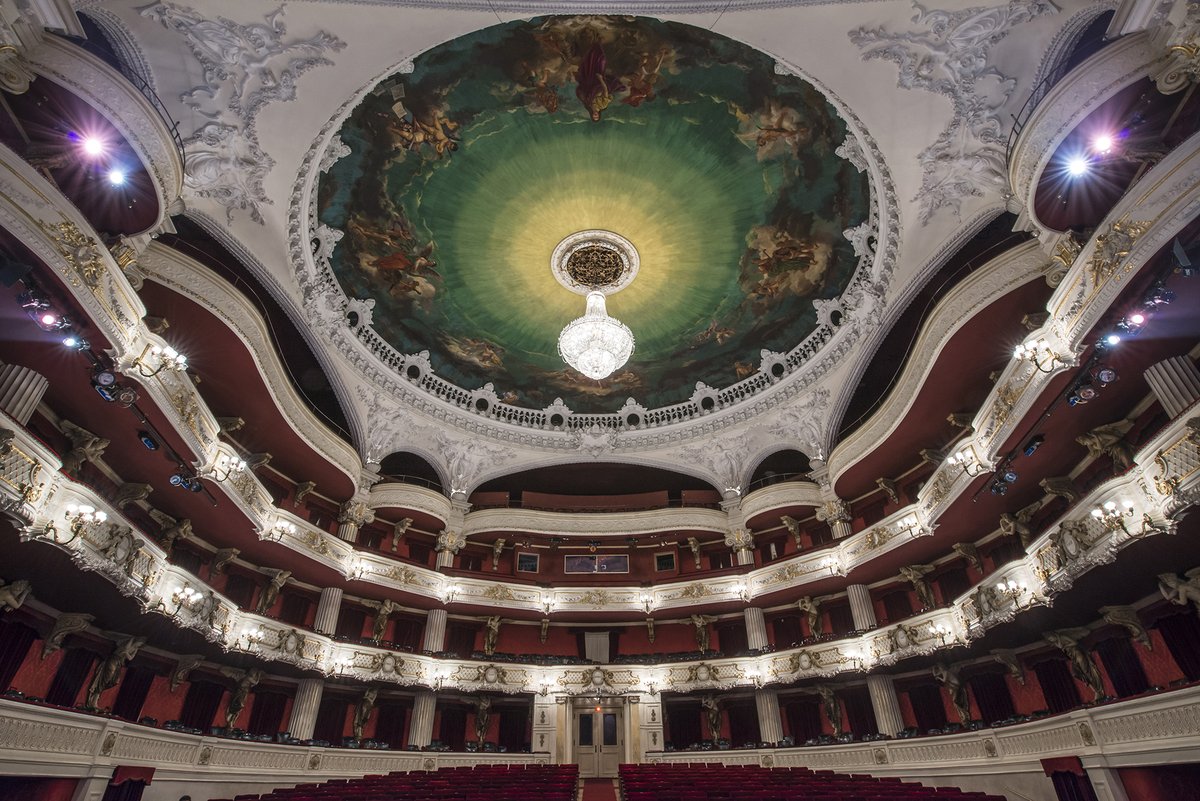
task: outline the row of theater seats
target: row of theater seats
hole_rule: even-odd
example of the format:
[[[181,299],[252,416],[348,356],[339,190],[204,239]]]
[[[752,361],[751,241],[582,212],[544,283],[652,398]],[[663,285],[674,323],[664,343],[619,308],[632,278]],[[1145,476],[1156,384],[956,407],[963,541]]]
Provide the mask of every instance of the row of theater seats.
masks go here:
[[[339,779],[317,784],[304,784],[259,795],[239,795],[232,799],[217,799],[213,801],[526,801],[530,799],[544,799],[548,801],[574,801],[578,783],[578,765],[477,765],[431,771],[394,772],[384,775],[369,775],[359,779]]]
[[[717,764],[629,764],[620,766],[621,801],[902,801],[930,799],[957,799],[961,801],[1004,801],[1004,797],[946,787],[928,787],[894,778],[879,778],[866,775],[847,775],[825,770],[814,771],[807,768],[765,768],[757,766],[728,766]]]

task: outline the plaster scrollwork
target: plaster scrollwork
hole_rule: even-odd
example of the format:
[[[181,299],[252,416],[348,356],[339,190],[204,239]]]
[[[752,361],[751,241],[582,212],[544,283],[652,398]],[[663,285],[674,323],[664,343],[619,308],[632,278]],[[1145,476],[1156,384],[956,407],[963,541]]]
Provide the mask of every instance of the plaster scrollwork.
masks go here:
[[[297,78],[312,67],[332,64],[325,54],[345,48],[345,43],[325,31],[304,39],[287,39],[282,7],[265,15],[263,22],[241,24],[224,17],[207,18],[195,10],[178,4],[160,2],[141,8],[140,14],[181,35],[202,69],[204,81],[181,95],[180,100],[205,120],[185,142],[185,186],[197,196],[211,199],[226,209],[226,219],[231,221],[234,210],[246,211],[256,223],[264,224],[260,208],[271,203],[262,184],[275,162],[261,147],[256,130],[257,115],[267,104],[295,100]]]
[[[846,138],[840,146],[835,149],[835,155],[847,161],[860,172],[864,172],[868,167],[868,163],[865,155],[856,137],[852,134],[848,133]]]
[[[916,3],[912,21],[920,30],[894,33],[880,28],[859,28],[849,32],[850,41],[863,50],[863,59],[886,59],[899,65],[898,86],[908,89],[920,89],[949,97],[954,107],[953,118],[934,143],[919,155],[924,177],[917,199],[921,206],[920,221],[926,224],[939,209],[948,208],[958,214],[963,198],[1004,191],[1007,186],[1005,149],[1008,126],[1002,110],[1015,91],[1016,82],[989,64],[990,49],[1007,36],[1014,27],[1058,10],[1047,0],[1011,0],[1006,6],[976,7],[955,11],[928,10]]]

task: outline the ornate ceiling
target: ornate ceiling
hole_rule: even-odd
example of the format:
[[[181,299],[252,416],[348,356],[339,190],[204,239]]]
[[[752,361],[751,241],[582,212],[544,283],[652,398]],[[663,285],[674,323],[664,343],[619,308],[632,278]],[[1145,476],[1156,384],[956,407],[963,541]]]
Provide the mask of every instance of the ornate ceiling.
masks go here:
[[[1024,0],[988,6],[953,3],[936,10],[898,4],[658,3],[644,10],[659,17],[526,17],[531,12],[614,11],[591,4],[495,3],[380,3],[368,14],[346,14],[344,3],[91,4],[84,7],[128,62],[142,68],[179,120],[187,151],[185,210],[254,271],[296,321],[339,392],[359,453],[370,463],[401,449],[428,457],[452,490],[467,491],[494,476],[542,465],[600,458],[680,469],[727,489],[742,486],[761,457],[784,446],[821,458],[833,452],[839,419],[871,354],[924,282],[968,237],[1005,208],[1004,131],[1024,96],[1100,7]],[[632,328],[639,343],[629,366],[604,382],[585,381],[561,364],[553,344],[561,326],[582,312],[582,300],[555,282],[548,255],[563,237],[587,227],[614,230],[638,247],[642,269],[629,286],[609,299],[609,311]],[[998,273],[973,300],[979,309],[1015,287]],[[157,279],[178,285],[189,280],[160,264]]]

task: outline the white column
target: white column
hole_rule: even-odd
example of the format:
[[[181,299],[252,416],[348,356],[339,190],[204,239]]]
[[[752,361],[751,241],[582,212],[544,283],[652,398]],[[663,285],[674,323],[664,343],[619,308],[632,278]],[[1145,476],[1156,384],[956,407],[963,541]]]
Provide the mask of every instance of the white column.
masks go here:
[[[288,729],[292,737],[302,740],[312,739],[317,714],[321,701],[324,682],[320,679],[302,679],[298,684],[291,711]]]
[[[409,730],[408,745],[420,747],[428,746],[432,740],[433,728],[435,715],[436,697],[432,691],[423,691],[418,693],[415,698]]]
[[[422,649],[432,652],[438,652],[444,649],[447,614],[445,609],[440,608],[429,610],[427,617]]]
[[[754,562],[753,550],[749,548],[741,548],[734,551],[736,565],[752,565]]]
[[[904,725],[893,681],[891,676],[879,674],[872,674],[867,676],[867,685],[875,714],[878,730],[883,734],[894,736],[903,729]]]
[[[353,543],[356,541],[358,532],[361,526],[373,522],[374,518],[374,513],[359,495],[343,504],[339,510],[337,536],[345,541]]]
[[[744,611],[744,616],[747,635],[747,647],[752,650],[760,650],[768,647],[768,641],[763,610],[759,608],[747,607]]]
[[[452,567],[455,554],[454,552],[448,549],[444,549],[436,551],[435,569],[439,569],[445,567]]]
[[[755,694],[761,741],[769,743],[777,743],[783,739],[780,708],[777,691],[772,689],[758,689]]]
[[[868,586],[856,584],[847,586],[847,591],[853,620],[856,630],[863,630],[868,629],[876,625],[877,621]]]
[[[314,621],[314,630],[319,633],[330,635],[335,633],[340,610],[343,593],[342,588],[326,587],[321,592]]]
[[[26,425],[40,402],[48,386],[48,382],[45,377],[29,368],[13,364],[0,365],[0,407],[22,425]]]
[[[1145,370],[1144,376],[1152,391],[1170,417],[1175,418],[1200,398],[1200,371],[1188,356],[1175,356],[1156,363]]]
[[[840,539],[849,536],[852,532],[851,524],[849,520],[839,519],[831,522],[830,526],[834,539]]]
[[[1090,766],[1084,763],[1084,768],[1087,774],[1087,778],[1090,782],[1096,794],[1098,801],[1131,801],[1116,770],[1108,767]]]

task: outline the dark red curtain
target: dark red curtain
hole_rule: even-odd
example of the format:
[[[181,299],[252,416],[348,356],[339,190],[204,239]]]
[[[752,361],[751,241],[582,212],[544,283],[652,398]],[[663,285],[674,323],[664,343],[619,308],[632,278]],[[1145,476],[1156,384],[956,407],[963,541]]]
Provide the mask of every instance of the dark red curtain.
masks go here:
[[[1186,611],[1162,617],[1154,625],[1160,632],[1174,660],[1190,682],[1200,680],[1200,620],[1190,607]]]
[[[1149,689],[1149,682],[1142,664],[1129,638],[1124,635],[1099,642],[1095,649],[1113,685],[1116,695],[1122,698],[1143,693]]]
[[[190,683],[184,699],[180,716],[180,722],[183,726],[194,729],[198,729],[207,734],[213,724],[213,720],[225,690],[222,685],[212,682],[201,680],[195,680]]]
[[[844,689],[838,693],[846,710],[846,715],[850,729],[856,737],[860,738],[866,735],[874,735],[878,733],[877,724],[868,689],[864,686]]]
[[[972,677],[967,681],[978,706],[981,718],[986,723],[992,723],[1012,717],[1015,712],[1010,690],[1003,674],[997,673],[983,673]]]
[[[912,604],[907,591],[899,590],[890,592],[883,596],[882,601],[884,607],[887,623],[893,623],[912,616]]]
[[[777,648],[787,648],[800,643],[804,638],[799,617],[795,615],[786,615],[774,619],[772,623],[774,634],[774,641]]]
[[[452,623],[447,625],[446,630],[444,651],[455,654],[463,658],[469,657],[475,649],[475,643],[478,627],[473,624]]]
[[[757,744],[761,738],[757,714],[757,708],[754,702],[733,702],[728,707],[728,715],[731,744],[736,747],[749,743]]]
[[[338,615],[334,634],[339,637],[358,639],[364,636],[365,611],[357,607],[342,607]]]
[[[344,699],[329,696],[321,701],[315,721],[313,739],[326,741],[334,745],[340,745],[344,736],[347,708],[349,703]]]
[[[949,602],[967,592],[971,587],[971,583],[965,568],[960,566],[946,570],[937,576],[936,582],[940,589],[943,602]]]
[[[245,609],[250,608],[254,596],[255,584],[250,578],[236,573],[229,573],[223,593],[226,597],[240,608]]]
[[[693,701],[663,704],[667,727],[666,740],[677,749],[683,749],[693,744],[709,739],[707,728],[702,731],[701,720],[701,708],[699,702]]]
[[[853,616],[848,604],[842,604],[840,605],[830,606],[827,610],[830,628],[833,634],[846,634],[854,630]]]
[[[95,660],[95,655],[83,649],[74,649],[67,651],[52,681],[46,697],[47,703],[67,707],[73,706]]]
[[[796,744],[802,744],[808,740],[818,738],[823,732],[821,722],[821,716],[819,702],[816,698],[807,698],[788,701],[785,706],[785,712],[793,739]]]
[[[385,742],[393,749],[400,749],[405,745],[407,730],[408,705],[400,703],[381,703],[378,708],[374,740]]]
[[[280,731],[288,697],[285,693],[266,691],[254,692],[250,717],[247,730],[251,735],[268,735],[273,736]]]
[[[500,717],[498,739],[498,744],[512,753],[517,753],[523,751],[529,742],[529,735],[530,705],[506,706],[500,710]]]
[[[947,719],[940,686],[933,683],[915,685],[907,690],[914,715],[917,729],[923,733],[927,732],[932,729],[943,729],[946,725]]]
[[[466,731],[466,722],[467,712],[465,708],[460,706],[448,706],[441,710],[441,718],[438,739],[452,750],[457,751],[465,751]]]
[[[719,623],[715,627],[718,637],[718,648],[723,655],[732,655],[744,652],[748,650],[747,634],[744,622],[740,620]]]
[[[302,595],[294,593],[283,593],[279,616],[281,621],[294,626],[304,626],[311,603],[310,599]]]
[[[112,710],[114,715],[132,721],[136,721],[140,718],[142,709],[156,674],[152,669],[143,666],[129,665],[125,669]]]
[[[36,631],[32,628],[21,623],[4,621],[0,618],[0,691],[8,688],[18,671],[31,646],[37,637]]]
[[[1077,687],[1065,661],[1055,659],[1037,663],[1033,667],[1048,708],[1051,712],[1059,713],[1071,710],[1081,705],[1081,701]]]
[[[393,621],[393,628],[392,641],[402,647],[418,651],[421,645],[422,629],[422,623],[416,619],[404,617],[395,617]]]

